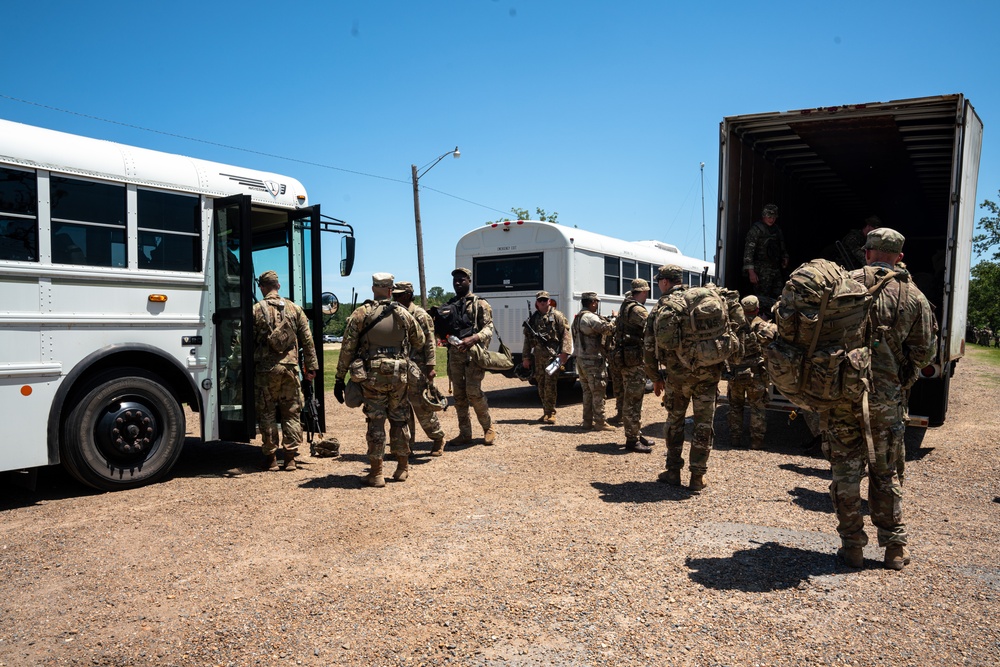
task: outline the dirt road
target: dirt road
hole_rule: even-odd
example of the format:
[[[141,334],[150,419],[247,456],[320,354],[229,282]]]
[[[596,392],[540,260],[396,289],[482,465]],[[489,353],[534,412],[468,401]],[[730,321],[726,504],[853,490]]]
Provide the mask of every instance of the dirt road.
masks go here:
[[[663,465],[662,408],[647,395],[644,432],[657,441],[653,455],[624,453],[622,433],[579,432],[579,390],[563,393],[556,426],[542,426],[533,388],[493,375],[486,388],[501,435],[493,448],[477,443],[432,459],[421,433],[410,479],[378,490],[360,486],[366,471],[363,415],[328,400],[328,417],[344,447],[341,459],[308,459],[297,472],[260,473],[255,446],[188,444],[172,479],[149,487],[111,494],[91,494],[57,470],[45,470],[34,493],[4,487],[0,497],[0,665],[804,665],[994,665],[1000,663],[1000,474],[1000,418],[995,407],[1000,373],[972,357],[959,364],[946,425],[925,431],[910,430],[904,505],[914,562],[900,574],[881,569],[881,549],[867,547],[865,570],[852,571],[836,563],[835,521],[827,492],[830,466],[802,445],[810,440],[802,422],[771,414],[765,452],[729,448],[724,406],[718,412],[707,490],[699,496],[655,482]],[[453,409],[443,414],[449,437],[457,431]]]

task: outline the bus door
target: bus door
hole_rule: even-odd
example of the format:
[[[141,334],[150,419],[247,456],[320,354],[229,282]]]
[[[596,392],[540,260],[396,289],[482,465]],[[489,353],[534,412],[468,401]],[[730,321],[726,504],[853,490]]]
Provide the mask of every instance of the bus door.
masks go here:
[[[214,387],[220,440],[249,443],[256,436],[256,417],[254,409],[254,376],[252,322],[252,298],[255,287],[251,251],[251,199],[249,195],[237,195],[214,200],[215,313],[212,318],[214,324],[216,381]]]

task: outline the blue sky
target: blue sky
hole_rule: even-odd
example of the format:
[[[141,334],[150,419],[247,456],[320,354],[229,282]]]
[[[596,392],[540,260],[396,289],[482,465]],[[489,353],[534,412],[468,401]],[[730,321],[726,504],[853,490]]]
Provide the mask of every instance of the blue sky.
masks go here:
[[[6,67],[0,75],[0,118],[298,177],[324,212],[354,225],[359,253],[352,277],[338,276],[339,241],[330,239],[324,284],[346,302],[353,288],[368,298],[371,272],[392,271],[398,279],[418,283],[410,165],[424,166],[457,145],[463,156],[443,161],[420,179],[427,284],[449,288],[457,239],[485,221],[506,216],[511,207],[557,211],[559,222],[632,240],[654,238],[676,244],[687,255],[702,256],[702,161],[709,254],[715,237],[720,120],[733,115],[964,92],[985,124],[977,201],[996,199],[1000,183],[1000,70],[995,43],[1000,21],[1000,3],[983,1],[705,2],[554,0],[407,0],[246,2],[79,2],[40,0],[4,5]]]

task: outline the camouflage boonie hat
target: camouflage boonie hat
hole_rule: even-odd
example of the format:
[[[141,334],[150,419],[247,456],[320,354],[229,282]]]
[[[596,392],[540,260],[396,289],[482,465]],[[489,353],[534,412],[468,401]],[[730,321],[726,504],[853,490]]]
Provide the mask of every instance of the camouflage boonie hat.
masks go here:
[[[387,287],[391,288],[393,286],[394,276],[390,273],[380,272],[372,275],[372,287]]]
[[[595,301],[599,300],[597,293],[592,291],[583,292],[581,296],[581,300],[586,301]]]
[[[645,279],[637,278],[632,280],[631,285],[631,291],[634,293],[645,291],[649,291],[650,289],[649,283]]]
[[[274,284],[279,282],[278,276],[276,272],[272,270],[264,271],[257,279],[258,284],[265,283]]]
[[[536,293],[536,300],[547,299],[545,300],[550,299],[550,293],[544,290],[541,290]]]
[[[678,282],[682,280],[683,274],[683,269],[677,265],[670,264],[659,267],[657,274],[657,280],[669,279],[672,282]]]
[[[763,207],[762,216],[778,216],[778,207],[774,204],[768,204]]]
[[[472,271],[467,268],[460,268],[462,267],[453,270],[450,274],[454,277],[460,275],[472,279]]]
[[[743,298],[740,303],[744,311],[750,312],[751,311],[759,310],[760,303],[757,297],[753,295],[748,296]]]
[[[893,254],[901,253],[905,239],[903,235],[896,231],[886,227],[873,230],[868,233],[865,248]]]
[[[393,288],[393,293],[413,293],[414,289],[412,283],[403,281],[399,281],[401,282],[396,282]]]

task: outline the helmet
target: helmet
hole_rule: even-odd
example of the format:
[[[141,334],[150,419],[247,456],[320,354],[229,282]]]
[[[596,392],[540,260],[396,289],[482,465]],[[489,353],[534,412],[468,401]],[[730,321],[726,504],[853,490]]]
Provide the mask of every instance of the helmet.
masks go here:
[[[514,369],[514,375],[520,379],[524,381],[528,380],[533,376],[532,372],[530,368],[526,368],[521,364],[515,364]]]
[[[433,382],[430,382],[421,394],[421,398],[424,405],[434,412],[446,410],[448,406],[448,400],[436,386]]]

